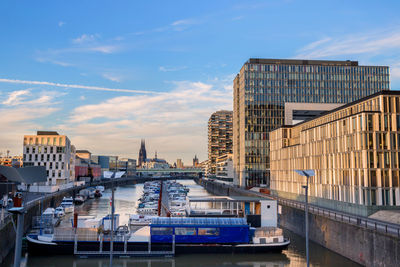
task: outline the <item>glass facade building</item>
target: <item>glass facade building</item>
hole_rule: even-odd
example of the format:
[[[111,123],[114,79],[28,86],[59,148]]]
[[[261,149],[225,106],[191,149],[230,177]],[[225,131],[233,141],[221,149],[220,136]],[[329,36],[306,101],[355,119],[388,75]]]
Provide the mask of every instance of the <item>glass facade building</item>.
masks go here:
[[[389,68],[385,66],[359,66],[357,61],[294,60],[270,59],[249,59],[243,66],[233,82],[234,91],[233,120],[233,147],[235,176],[234,183],[243,187],[254,186],[262,184],[269,186],[270,175],[269,140],[269,132],[284,124],[284,106],[286,102],[319,103],[348,103],[383,90],[389,90]]]

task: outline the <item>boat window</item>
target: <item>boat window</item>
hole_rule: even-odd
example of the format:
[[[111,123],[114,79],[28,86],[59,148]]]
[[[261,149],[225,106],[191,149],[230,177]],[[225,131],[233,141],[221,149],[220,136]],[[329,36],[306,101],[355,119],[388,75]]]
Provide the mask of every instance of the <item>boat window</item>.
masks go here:
[[[151,230],[151,234],[154,235],[172,235],[173,231],[172,232],[172,228],[168,227],[152,227]]]
[[[182,227],[176,227],[175,230],[175,235],[196,235],[196,228]]]
[[[219,228],[198,228],[198,235],[211,235],[218,236],[219,234]]]

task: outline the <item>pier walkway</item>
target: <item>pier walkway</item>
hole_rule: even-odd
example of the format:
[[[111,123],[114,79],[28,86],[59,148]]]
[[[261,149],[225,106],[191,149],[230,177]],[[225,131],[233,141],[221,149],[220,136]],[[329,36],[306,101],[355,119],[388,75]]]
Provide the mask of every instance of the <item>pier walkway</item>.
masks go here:
[[[166,183],[162,183],[161,206],[161,211],[160,216],[163,217],[169,217],[170,212],[169,209],[169,196],[167,188],[168,188],[167,184]]]

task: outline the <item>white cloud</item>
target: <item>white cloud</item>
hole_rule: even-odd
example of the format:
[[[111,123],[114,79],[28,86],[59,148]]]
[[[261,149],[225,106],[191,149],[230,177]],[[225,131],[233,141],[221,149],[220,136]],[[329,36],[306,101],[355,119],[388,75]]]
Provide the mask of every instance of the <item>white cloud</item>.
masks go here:
[[[106,54],[110,54],[115,52],[120,51],[121,47],[116,45],[99,45],[97,46],[88,47],[86,48],[82,50],[84,50],[96,52],[100,52]]]
[[[72,111],[69,118],[61,128],[71,132],[71,138],[78,147],[82,146],[92,149],[94,153],[119,154],[136,158],[140,138],[145,138],[149,153],[153,153],[156,149],[160,155],[171,161],[182,158],[189,162],[196,153],[202,158],[206,158],[207,138],[207,121],[212,112],[223,109],[232,109],[232,93],[231,88],[232,80],[225,79],[213,79],[208,82],[177,81],[171,82],[175,88],[168,93],[155,95],[121,96],[102,101],[98,103],[79,106]],[[135,153],[132,156],[126,153]]]
[[[86,43],[93,42],[100,36],[97,34],[82,34],[82,35],[72,40],[73,43],[76,44],[81,44]]]
[[[63,61],[55,60],[54,59],[38,57],[39,58],[36,58],[37,61],[43,63],[48,63],[46,62],[61,66],[65,67],[69,67],[74,65]]]
[[[80,97],[80,101],[81,99],[82,101],[86,99],[87,98],[83,95],[81,95]]]
[[[109,73],[103,73],[102,76],[104,78],[111,81],[116,82],[121,82],[123,79],[124,78],[120,75]]]
[[[110,88],[94,86],[79,85],[71,84],[66,84],[58,83],[43,81],[32,81],[24,80],[10,79],[0,78],[0,83],[5,83],[22,84],[39,85],[52,86],[66,88],[84,89],[89,90],[105,91],[116,92],[130,93],[139,94],[164,94],[159,92],[154,91],[136,90],[126,89]]]
[[[65,25],[65,22],[61,21],[59,21],[58,24],[59,27],[63,27],[61,26]]]
[[[8,98],[1,103],[4,105],[8,105],[12,106],[19,105],[23,99],[24,100],[26,97],[26,96],[30,95],[30,91],[28,90],[19,90],[11,92],[8,94]]]
[[[172,30],[177,31],[182,31],[188,29],[191,25],[198,24],[199,22],[199,21],[192,19],[181,19],[183,20],[178,20],[171,23],[170,26],[172,26]]]
[[[171,72],[178,71],[182,70],[187,69],[187,66],[172,67],[164,66],[160,66],[159,69],[160,71],[165,72]]]
[[[241,20],[245,17],[242,15],[234,17],[233,16],[232,21],[234,21]]]
[[[0,150],[11,150],[12,155],[21,155],[22,151],[22,147],[23,135],[33,133],[37,130],[43,129],[43,125],[37,121],[42,120],[60,109],[55,106],[59,103],[54,100],[56,96],[62,96],[65,94],[45,91],[37,92],[32,89],[29,90],[19,90],[9,93],[7,100],[3,102],[4,106],[0,106],[1,127],[0,136]]]
[[[305,58],[309,59],[349,55],[354,55],[367,54],[370,56],[387,52],[387,50],[400,48],[400,31],[382,31],[378,32],[369,32],[361,34],[354,34],[344,37],[332,38],[334,37],[326,37],[320,40],[311,43],[298,51],[297,58]]]

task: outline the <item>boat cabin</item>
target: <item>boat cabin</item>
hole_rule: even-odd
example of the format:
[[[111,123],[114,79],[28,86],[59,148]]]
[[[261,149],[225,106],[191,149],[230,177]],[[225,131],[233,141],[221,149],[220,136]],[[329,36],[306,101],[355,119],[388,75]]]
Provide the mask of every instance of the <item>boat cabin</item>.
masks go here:
[[[173,241],[173,236],[175,236],[175,243],[183,243],[187,244],[196,243],[208,243],[217,244],[221,243],[232,244],[239,244],[248,243],[250,230],[245,218],[206,218],[198,217],[194,218],[182,217],[158,217],[152,219],[150,226],[151,242],[154,243],[169,243]]]
[[[187,196],[186,212],[188,217],[242,217],[246,218],[248,223],[253,227],[277,227],[277,200],[270,198],[240,196],[212,196],[208,197],[202,196]]]

